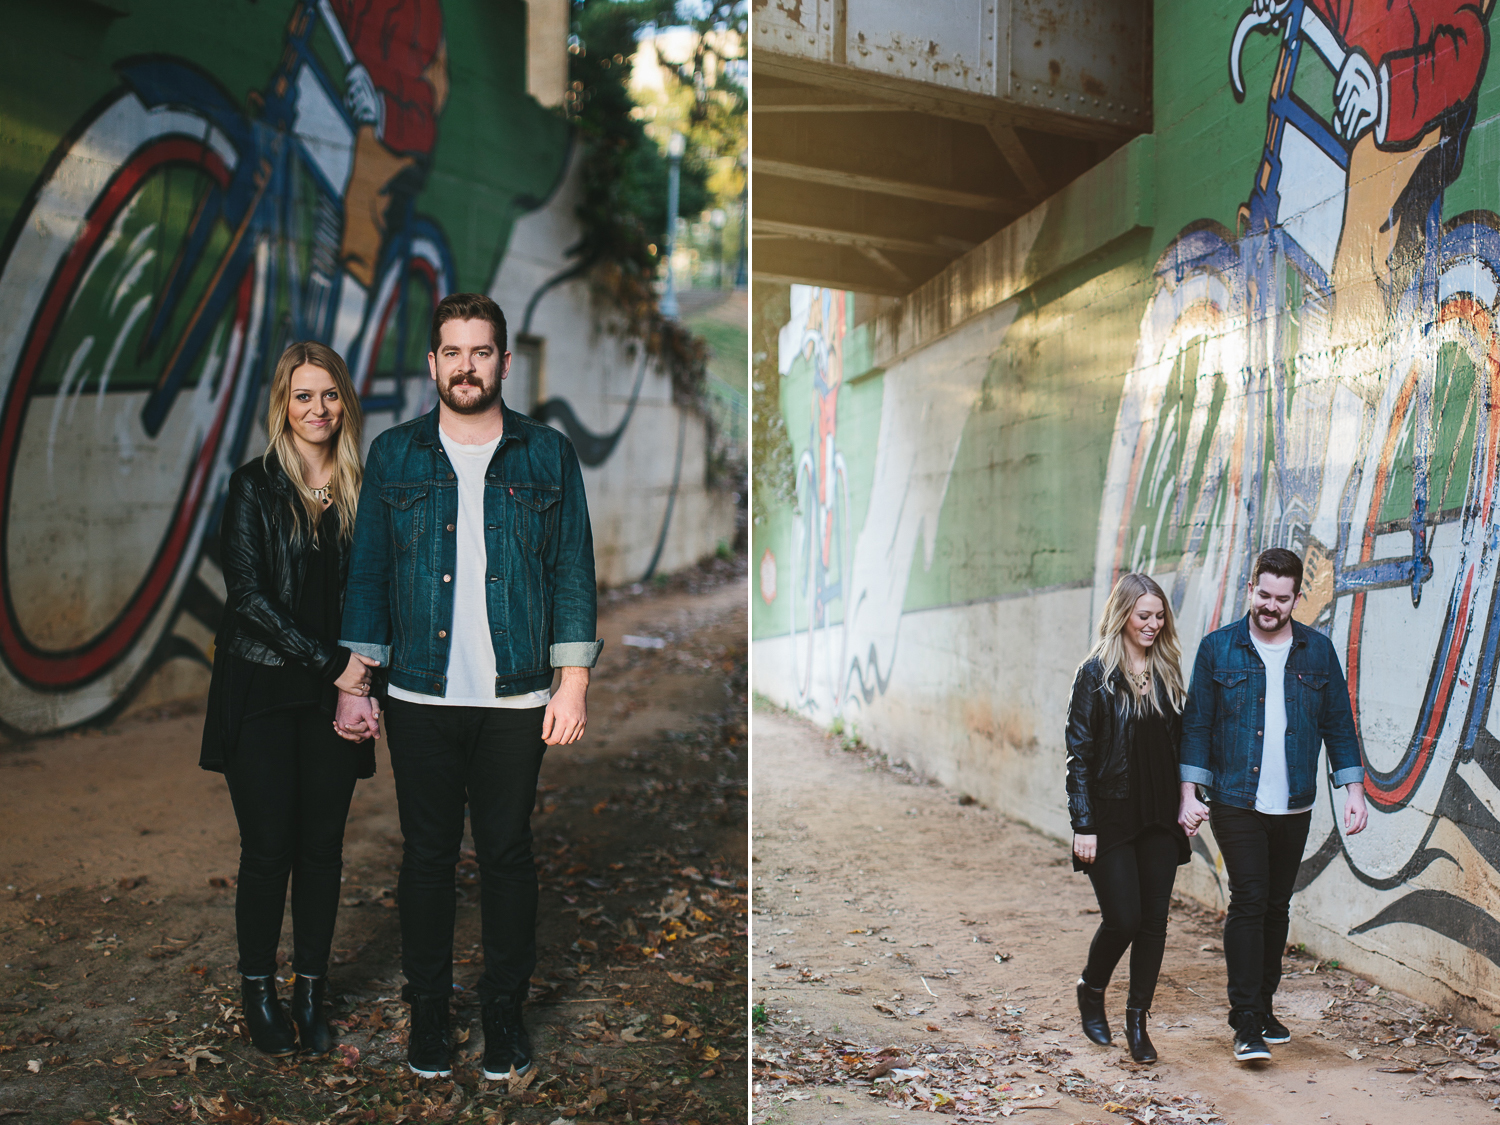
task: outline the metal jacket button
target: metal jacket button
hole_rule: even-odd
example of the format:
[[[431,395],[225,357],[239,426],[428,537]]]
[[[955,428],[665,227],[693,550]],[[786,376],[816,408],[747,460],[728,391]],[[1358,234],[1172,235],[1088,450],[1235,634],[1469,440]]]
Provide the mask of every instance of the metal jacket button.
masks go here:
[[[438,630],[438,637],[441,639],[446,638],[447,634],[446,630]]]
[[[451,574],[444,574],[442,578],[443,582],[447,583],[451,582]]]
[[[488,581],[492,582],[498,581],[497,576],[494,575],[490,575]]]
[[[453,532],[455,529],[455,525],[451,523],[446,525],[446,530],[449,532]]]

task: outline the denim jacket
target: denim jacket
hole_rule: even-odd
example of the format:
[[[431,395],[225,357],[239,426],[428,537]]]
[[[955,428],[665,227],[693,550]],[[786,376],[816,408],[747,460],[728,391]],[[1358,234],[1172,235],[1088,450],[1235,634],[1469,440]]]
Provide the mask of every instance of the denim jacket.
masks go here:
[[[570,442],[560,432],[503,407],[503,434],[488,467],[484,500],[488,614],[496,663],[496,696],[515,695],[549,687],[555,667],[593,667],[603,646],[596,636],[596,585],[591,529],[578,459]],[[441,444],[437,410],[384,432],[375,439],[367,460],[352,544],[341,644],[388,667],[390,683],[406,690],[439,697],[444,696],[453,619],[458,500],[456,475]]]
[[[1266,669],[1252,642],[1248,614],[1238,622],[1208,634],[1199,645],[1185,707],[1180,755],[1180,779],[1207,787],[1210,800],[1235,807],[1253,808],[1259,779],[1265,711]],[[1345,677],[1332,643],[1323,635],[1294,621],[1292,645],[1285,668],[1287,726],[1285,743],[1291,809],[1314,803],[1319,747],[1326,744],[1335,787],[1365,780]]]

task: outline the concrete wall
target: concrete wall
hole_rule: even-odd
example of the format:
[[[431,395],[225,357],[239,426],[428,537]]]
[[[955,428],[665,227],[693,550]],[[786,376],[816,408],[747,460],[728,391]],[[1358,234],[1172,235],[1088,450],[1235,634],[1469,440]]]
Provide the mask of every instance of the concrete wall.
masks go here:
[[[106,5],[67,0],[52,5],[6,3],[5,79],[0,82],[0,228],[0,680],[0,730],[34,735],[100,719],[126,707],[195,698],[203,693],[224,596],[214,540],[224,484],[233,468],[263,451],[265,380],[290,339],[322,338],[346,356],[362,394],[370,437],[433,404],[425,357],[431,308],[446,292],[491,290],[514,321],[517,378],[505,390],[513,406],[543,408],[591,452],[587,474],[602,581],[622,582],[701,558],[733,533],[731,505],[705,489],[705,422],[668,404],[664,378],[627,342],[602,332],[582,281],[546,288],[575,242],[576,153],[566,120],[536,99],[556,102],[566,70],[566,4],[542,3],[531,20],[521,0],[407,0],[401,8],[426,52],[408,73],[395,73],[378,36],[341,28],[381,92],[381,132],[357,124],[344,109],[346,62],[316,3]],[[384,95],[405,84],[404,102]]]
[[[959,789],[1062,838],[1067,836],[1062,738],[1068,687],[1116,574],[1145,569],[1170,591],[1189,662],[1202,635],[1244,613],[1248,562],[1266,545],[1288,545],[1310,560],[1309,594],[1298,615],[1333,639],[1349,673],[1374,809],[1367,833],[1346,839],[1335,822],[1342,795],[1321,789],[1295,907],[1293,939],[1417,995],[1500,1008],[1500,718],[1494,693],[1500,532],[1500,337],[1493,322],[1500,281],[1500,76],[1487,71],[1487,29],[1469,29],[1477,53],[1438,67],[1418,106],[1410,79],[1392,84],[1353,138],[1298,139],[1283,117],[1333,117],[1333,71],[1312,46],[1302,51],[1291,102],[1269,104],[1281,41],[1250,33],[1243,58],[1244,100],[1232,91],[1228,55],[1239,12],[1170,0],[1156,5],[1155,134],[1137,140],[878,317],[854,326],[848,294],[793,287],[776,365],[757,373],[778,388],[797,467],[796,503],[779,506],[751,540],[760,580],[753,616],[755,689],[830,726],[838,723]],[[1227,893],[1211,837],[1179,876],[1179,888],[1218,905]],[[1422,496],[1423,547],[1412,547],[1413,498]],[[1336,62],[1353,44],[1319,38]],[[762,286],[758,302],[788,299]]]

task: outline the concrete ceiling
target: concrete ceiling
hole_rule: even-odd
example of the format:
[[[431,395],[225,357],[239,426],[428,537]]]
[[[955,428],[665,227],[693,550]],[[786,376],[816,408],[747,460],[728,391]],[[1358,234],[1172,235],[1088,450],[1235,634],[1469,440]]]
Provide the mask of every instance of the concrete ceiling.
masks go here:
[[[897,4],[892,0],[757,0],[752,17],[752,221],[754,278],[830,286],[881,295],[902,296],[1104,158],[1132,136],[1149,130],[1149,0],[1053,0],[1066,14],[1053,20],[1037,0],[957,0],[945,5]]]

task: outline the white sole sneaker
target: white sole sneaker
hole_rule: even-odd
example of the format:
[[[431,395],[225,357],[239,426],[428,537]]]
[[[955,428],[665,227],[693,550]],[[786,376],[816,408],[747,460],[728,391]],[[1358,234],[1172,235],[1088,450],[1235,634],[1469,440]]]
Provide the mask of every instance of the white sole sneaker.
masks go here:
[[[535,1062],[533,1062],[518,1070],[513,1068],[506,1072],[492,1072],[486,1069],[482,1069],[482,1073],[485,1080],[492,1081],[497,1081],[509,1079],[513,1075],[520,1078],[530,1071]]]
[[[434,1070],[428,1071],[417,1068],[408,1061],[408,1069],[415,1075],[421,1078],[428,1079],[440,1077],[449,1077],[453,1074],[451,1069],[445,1070]]]

